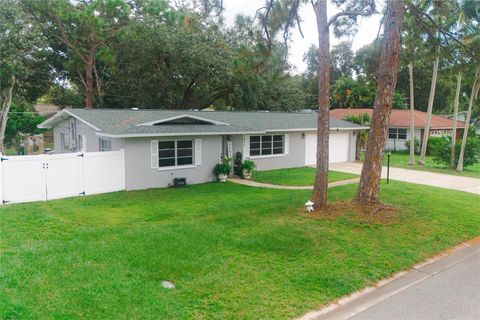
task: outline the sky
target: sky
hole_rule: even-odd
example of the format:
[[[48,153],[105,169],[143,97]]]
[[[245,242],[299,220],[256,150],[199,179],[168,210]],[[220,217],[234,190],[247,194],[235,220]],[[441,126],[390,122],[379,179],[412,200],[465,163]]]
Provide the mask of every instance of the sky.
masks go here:
[[[303,38],[298,30],[293,31],[291,34],[292,37],[289,52],[289,61],[293,68],[292,72],[301,73],[306,69],[306,65],[303,61],[303,55],[313,43],[318,45],[316,19],[312,6],[308,3],[301,8],[300,15],[303,21],[301,25],[304,36]],[[359,18],[359,32],[353,37],[352,46],[354,52],[363,46],[372,42],[377,36],[379,26],[382,16],[381,14],[377,14],[368,18],[362,17]],[[224,0],[224,13],[225,20],[228,25],[232,25],[237,14],[244,14],[253,16],[258,8],[262,7],[265,3],[265,0]],[[345,39],[337,39],[331,34],[331,47]],[[333,15],[336,11],[335,5],[329,4],[329,16]],[[382,8],[377,6],[377,11],[381,12]]]

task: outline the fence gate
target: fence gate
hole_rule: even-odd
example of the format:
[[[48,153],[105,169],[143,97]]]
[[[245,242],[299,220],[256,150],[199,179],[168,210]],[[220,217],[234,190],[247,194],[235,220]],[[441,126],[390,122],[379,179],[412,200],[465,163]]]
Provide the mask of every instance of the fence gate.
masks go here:
[[[1,203],[15,203],[56,199],[74,196],[125,190],[124,149],[118,151],[86,153],[71,153],[47,155],[13,156],[5,156],[1,157],[0,174],[0,197]]]
[[[3,195],[2,200],[3,204],[10,202],[22,202],[46,200],[45,161],[45,155],[29,155],[28,156],[2,157],[1,160],[2,189]]]

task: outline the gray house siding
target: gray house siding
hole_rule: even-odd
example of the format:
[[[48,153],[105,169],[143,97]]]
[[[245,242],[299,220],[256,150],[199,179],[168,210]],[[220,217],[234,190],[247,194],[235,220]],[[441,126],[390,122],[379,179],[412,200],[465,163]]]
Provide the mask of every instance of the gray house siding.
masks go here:
[[[187,178],[187,184],[194,184],[212,181],[216,178],[213,173],[213,168],[219,161],[222,150],[222,136],[195,136],[183,137],[176,139],[202,139],[202,149],[201,153],[202,159],[202,164],[193,167],[185,168],[178,168],[165,170],[161,169],[153,169],[151,166],[151,140],[172,140],[176,138],[130,138],[125,140],[125,157],[126,179],[126,186],[127,190],[131,190],[167,187],[173,184],[173,178]]]
[[[86,140],[86,152],[96,152],[100,151],[99,146],[99,137],[94,129],[82,122],[70,116],[70,118],[60,122],[53,128],[54,140],[54,149],[55,153],[64,153],[81,151],[78,135],[82,135]],[[105,138],[103,139],[111,141],[111,147],[112,151],[124,148],[125,144],[125,139],[121,138]],[[64,133],[70,140],[70,148],[63,148],[61,138],[61,133]]]
[[[302,138],[302,132],[288,132],[289,138],[289,150],[288,154],[278,155],[280,156],[255,157],[251,156],[247,157],[256,163],[257,169],[259,171],[285,168],[296,167],[300,167],[305,165],[305,139]],[[285,134],[282,132],[278,132],[276,133],[270,133],[273,134]]]

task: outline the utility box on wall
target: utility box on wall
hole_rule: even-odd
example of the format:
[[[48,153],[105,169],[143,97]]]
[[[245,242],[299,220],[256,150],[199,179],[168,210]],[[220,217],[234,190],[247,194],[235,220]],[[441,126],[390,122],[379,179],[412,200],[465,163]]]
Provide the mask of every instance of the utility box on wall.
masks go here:
[[[174,178],[174,185],[172,185],[176,188],[178,188],[186,186],[186,178]]]

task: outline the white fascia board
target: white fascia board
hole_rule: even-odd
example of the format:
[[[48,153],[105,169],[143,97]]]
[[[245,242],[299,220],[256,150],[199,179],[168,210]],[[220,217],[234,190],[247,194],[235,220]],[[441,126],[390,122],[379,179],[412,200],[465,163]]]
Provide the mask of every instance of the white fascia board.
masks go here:
[[[68,115],[75,118],[93,129],[97,131],[103,131],[71,112],[67,109],[64,109],[59,112],[58,112],[53,116],[40,124],[36,126],[41,129],[48,129],[52,128],[53,124],[55,124],[56,120],[64,115]]]
[[[136,125],[137,126],[150,126],[167,122],[183,118],[187,118],[204,121],[215,125],[230,125],[230,124],[217,121],[205,118],[187,114],[181,114],[183,115],[179,115],[172,117],[168,118],[144,123]]]
[[[278,129],[266,130],[267,133],[278,132],[294,132],[313,131],[317,131],[317,128],[300,128],[298,129]],[[339,128],[330,128],[329,131],[352,131],[357,130],[370,129],[370,127],[361,126],[359,127]]]
[[[111,134],[99,132],[96,133],[97,135],[102,137],[117,138],[126,138],[149,137],[162,137],[185,136],[202,136],[225,135],[242,135],[261,134],[265,134],[265,131],[253,131],[251,132],[193,132],[171,133],[159,133],[137,134]]]

